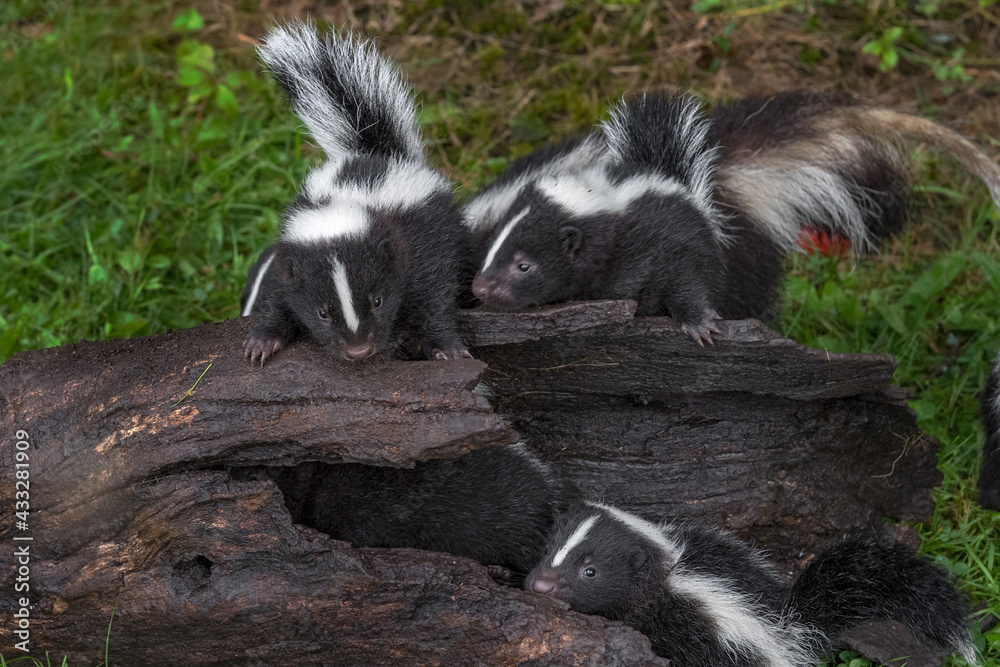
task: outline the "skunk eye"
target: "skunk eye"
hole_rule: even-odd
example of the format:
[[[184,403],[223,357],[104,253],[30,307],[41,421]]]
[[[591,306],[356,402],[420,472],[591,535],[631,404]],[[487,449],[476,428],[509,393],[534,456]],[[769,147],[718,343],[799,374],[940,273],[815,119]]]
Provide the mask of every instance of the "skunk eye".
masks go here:
[[[517,266],[519,271],[524,272],[525,272],[529,271],[530,267],[530,265],[526,263],[522,263]]]
[[[373,302],[374,308],[378,309],[382,304],[382,300],[381,297],[375,297]]]
[[[328,313],[326,309],[322,308],[320,308],[317,313],[318,317],[322,320],[328,320]]]
[[[595,577],[597,573],[595,567],[588,567],[582,572],[585,577],[591,578]]]

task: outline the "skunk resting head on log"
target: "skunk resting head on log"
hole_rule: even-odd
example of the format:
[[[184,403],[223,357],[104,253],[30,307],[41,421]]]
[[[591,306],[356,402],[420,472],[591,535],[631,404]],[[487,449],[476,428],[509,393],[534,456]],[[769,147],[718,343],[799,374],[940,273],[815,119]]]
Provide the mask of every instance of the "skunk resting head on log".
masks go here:
[[[979,479],[980,503],[983,507],[1000,512],[1000,354],[998,354],[981,400],[981,410],[985,434],[981,469]]]
[[[235,469],[232,474],[238,480],[272,478],[282,492],[294,521],[360,547],[418,548],[472,558],[485,565],[505,568],[522,578],[540,559],[555,515],[562,506],[563,485],[524,444],[489,447],[452,460],[420,462],[413,470],[358,464],[304,463],[294,467]]]
[[[573,609],[621,621],[648,635],[654,651],[678,667],[712,665],[718,667],[799,667],[816,663],[844,631],[868,620],[893,620],[903,623],[919,642],[962,654],[971,664],[977,658],[967,626],[967,605],[942,571],[898,545],[883,546],[871,538],[850,538],[818,557],[789,589],[759,551],[717,529],[701,526],[659,526],[604,504],[588,502],[576,504],[557,519],[545,557],[529,575],[524,588],[565,600]]]
[[[787,255],[797,250],[804,231],[822,232],[846,240],[861,252],[876,248],[880,240],[901,229],[906,219],[910,160],[904,144],[908,140],[924,141],[950,154],[984,182],[1000,207],[1000,170],[972,144],[946,128],[915,116],[859,105],[830,95],[786,93],[722,106],[709,118],[691,100],[675,96],[643,96],[614,108],[601,132],[535,153],[515,163],[494,185],[486,188],[464,208],[466,222],[475,232],[481,264],[472,293],[489,308],[518,309],[538,303],[580,298],[637,298],[640,314],[668,314],[681,322],[699,342],[714,328],[715,311],[727,318],[772,317]]]
[[[412,94],[397,69],[364,39],[332,33],[321,38],[314,26],[300,22],[270,31],[259,54],[291,101],[292,107],[325,153],[328,161],[310,172],[296,201],[287,210],[278,242],[264,252],[249,277],[243,300],[243,314],[259,313],[259,318],[246,337],[245,352],[250,361],[263,360],[302,334],[309,334],[333,355],[351,360],[394,351],[404,329],[418,330],[426,354],[432,358],[451,359],[470,356],[458,335],[455,311],[460,267],[467,247],[467,233],[453,203],[450,183],[426,164]]]

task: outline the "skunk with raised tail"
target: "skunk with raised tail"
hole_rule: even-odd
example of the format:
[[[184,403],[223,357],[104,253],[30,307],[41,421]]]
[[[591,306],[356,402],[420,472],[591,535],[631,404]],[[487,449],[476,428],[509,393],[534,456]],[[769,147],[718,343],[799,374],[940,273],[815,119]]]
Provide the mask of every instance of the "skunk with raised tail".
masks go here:
[[[998,354],[981,400],[981,412],[984,425],[985,437],[979,481],[980,503],[984,508],[1000,511],[1000,354]]]
[[[365,39],[333,32],[321,37],[313,25],[298,22],[270,30],[258,53],[288,97],[294,109],[328,159],[308,174],[298,198],[286,211],[278,241],[263,252],[250,273],[242,301],[242,315],[259,314],[244,343],[246,357],[261,362],[300,336],[310,335],[333,355],[353,361],[396,349],[404,332],[417,331],[426,357],[448,360],[470,356],[458,333],[456,313],[460,268],[468,247],[468,233],[453,201],[450,183],[426,163],[411,89],[404,83],[398,70]]]
[[[903,146],[906,140],[926,141],[951,155],[985,183],[1000,208],[1000,170],[971,143],[931,121],[888,110],[862,106],[831,95],[788,93],[721,106],[709,117],[692,99],[678,95],[646,95],[615,106],[599,132],[546,148],[519,161],[464,206],[465,220],[478,242],[479,267],[472,293],[489,309],[514,310],[557,301],[594,298],[636,298],[640,315],[671,315],[697,342],[710,341],[718,318],[773,317],[786,257],[796,249],[804,229],[820,231],[846,239],[858,250],[871,250],[884,238],[901,229],[907,217],[909,157]]]
[[[871,537],[850,537],[817,557],[789,588],[760,552],[720,530],[702,526],[656,525],[605,504],[589,502],[575,504],[557,519],[545,556],[525,581],[525,589],[559,598],[578,611],[621,621],[647,635],[656,654],[668,658],[672,667],[798,667],[816,664],[823,655],[836,646],[842,632],[868,620],[894,620],[903,624],[920,643],[960,654],[972,665],[978,659],[968,626],[968,607],[945,573],[899,544],[883,544]]]
[[[360,547],[418,548],[472,558],[504,575],[506,569],[522,578],[539,561],[556,514],[563,506],[564,487],[545,465],[523,444],[480,449],[457,459],[421,462],[411,470],[351,463],[335,464],[308,462],[292,467],[263,467],[233,469],[235,479],[271,479],[279,487],[294,521]]]

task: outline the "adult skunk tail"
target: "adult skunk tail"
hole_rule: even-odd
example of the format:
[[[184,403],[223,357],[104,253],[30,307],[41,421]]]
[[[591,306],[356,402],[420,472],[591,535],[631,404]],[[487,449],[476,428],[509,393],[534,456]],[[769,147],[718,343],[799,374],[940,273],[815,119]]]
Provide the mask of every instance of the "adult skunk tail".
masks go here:
[[[802,573],[793,586],[788,605],[789,615],[797,615],[802,622],[819,630],[834,642],[846,630],[859,623],[874,620],[894,620],[904,624],[915,638],[922,642],[960,655],[971,665],[977,664],[977,655],[969,630],[969,609],[961,594],[952,585],[946,573],[931,563],[918,557],[902,544],[881,544],[876,538],[857,535],[850,537],[823,553]]]
[[[393,64],[381,56],[372,42],[352,35],[343,35],[333,32],[321,37],[313,24],[296,21],[286,26],[276,26],[267,35],[258,53],[288,96],[295,112],[303,121],[316,141],[332,160],[344,155],[376,155],[414,160],[423,160],[423,148],[412,91]]]
[[[875,249],[881,240],[901,230],[906,221],[910,163],[907,141],[926,142],[957,159],[967,170],[985,183],[1000,209],[1000,170],[977,147],[949,129],[925,119],[885,109],[866,107],[834,95],[791,92],[764,98],[745,99],[718,109],[713,118],[712,137],[721,147],[716,179],[725,212],[729,207],[752,218],[758,228],[787,253],[796,250],[804,227],[847,238],[853,247],[862,252]]]

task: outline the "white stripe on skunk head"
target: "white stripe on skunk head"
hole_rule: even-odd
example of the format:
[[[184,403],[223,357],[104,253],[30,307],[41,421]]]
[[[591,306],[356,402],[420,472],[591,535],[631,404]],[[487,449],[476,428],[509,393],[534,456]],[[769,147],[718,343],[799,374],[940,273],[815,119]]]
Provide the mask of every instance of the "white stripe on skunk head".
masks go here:
[[[333,270],[332,274],[335,288],[339,298],[345,322],[350,330],[354,333],[357,333],[360,322],[353,305],[352,294],[345,267],[336,257],[332,258]]]
[[[576,529],[556,553],[551,562],[551,567],[559,567],[571,551],[576,547],[583,542],[589,532],[601,515],[595,514],[580,523]]]
[[[718,159],[718,147],[711,145],[708,139],[710,121],[695,98],[688,96],[644,96],[629,101],[623,100],[609,110],[609,118],[601,123],[612,162],[619,165],[641,166],[653,170],[669,179],[682,183],[689,188],[691,201],[711,223],[717,239],[725,242],[728,238],[725,220],[714,205],[715,172]]]
[[[405,84],[399,71],[390,61],[382,57],[371,42],[351,34],[343,35],[333,32],[321,37],[313,24],[296,21],[286,26],[276,26],[267,35],[258,51],[261,58],[290,98],[293,107],[319,145],[331,158],[343,154],[380,154],[423,159],[423,144],[417,122],[417,114],[411,89]]]
[[[592,501],[585,501],[585,505],[598,509],[624,525],[628,529],[654,545],[662,552],[664,565],[667,570],[673,567],[679,561],[683,554],[683,546],[669,537],[666,530],[662,527],[609,505]]]
[[[480,272],[486,271],[492,263],[499,249],[507,238],[514,227],[521,220],[529,213],[531,207],[526,207],[512,218],[501,231],[490,248],[482,265]]]
[[[375,182],[345,181],[342,172],[345,161],[330,161],[310,172],[303,187],[304,206],[298,206],[290,210],[283,227],[282,237],[295,242],[306,243],[348,237],[363,236],[371,226],[371,212],[376,211],[402,211],[422,205],[435,195],[449,193],[450,189],[446,180],[439,174],[425,165],[409,161],[391,160],[384,174]]]
[[[493,227],[506,216],[521,190],[528,184],[543,178],[557,178],[561,176],[570,176],[593,167],[607,157],[606,147],[602,136],[593,134],[585,137],[572,150],[557,155],[550,160],[526,169],[508,182],[502,182],[489,186],[469,202],[463,209],[463,214],[466,225],[473,230]]]

